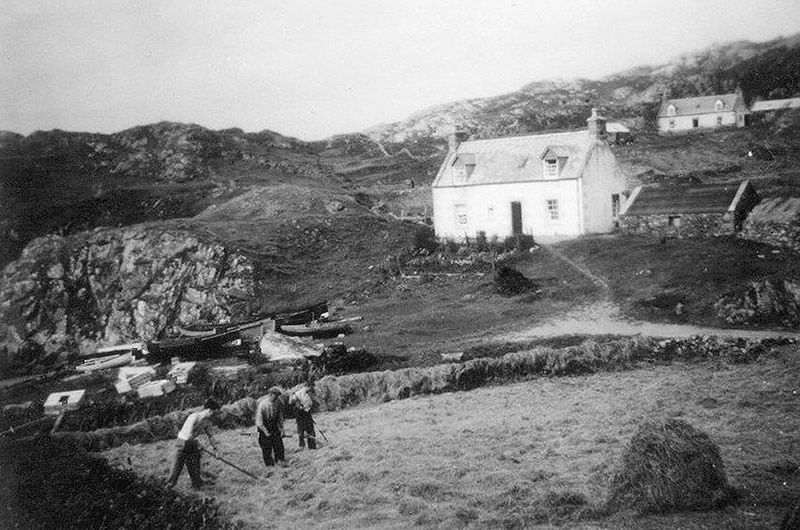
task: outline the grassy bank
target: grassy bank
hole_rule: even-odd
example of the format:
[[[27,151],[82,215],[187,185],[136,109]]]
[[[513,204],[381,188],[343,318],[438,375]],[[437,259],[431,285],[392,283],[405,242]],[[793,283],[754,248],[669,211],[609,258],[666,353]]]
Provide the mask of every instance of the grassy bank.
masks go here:
[[[314,416],[329,441],[317,451],[300,451],[295,441],[287,439],[288,465],[267,475],[255,439],[233,430],[219,434],[222,449],[236,464],[263,478],[257,482],[213,460],[203,464],[218,477],[212,492],[229,515],[249,528],[550,528],[554,523],[564,528],[728,530],[775,528],[800,491],[800,475],[796,471],[800,456],[796,442],[800,432],[800,418],[793,412],[800,403],[796,385],[800,372],[800,359],[793,344],[769,351],[745,364],[718,359],[701,362],[646,363],[634,370],[529,380],[517,383],[359,406]],[[676,417],[705,432],[719,448],[728,478],[740,494],[739,503],[720,510],[643,515],[627,509],[600,515],[623,451],[643,421]],[[113,464],[132,466],[141,475],[164,476],[168,473],[169,442],[118,447],[105,453]]]
[[[104,459],[88,455],[73,444],[63,443],[44,438],[25,441],[3,442],[0,448],[0,474],[3,478],[0,494],[3,508],[0,512],[0,528],[66,529],[111,528],[117,529],[164,528],[194,530],[213,530],[236,528],[221,513],[217,504],[208,499],[167,490],[160,481],[147,477],[141,477],[130,471],[109,467]]]

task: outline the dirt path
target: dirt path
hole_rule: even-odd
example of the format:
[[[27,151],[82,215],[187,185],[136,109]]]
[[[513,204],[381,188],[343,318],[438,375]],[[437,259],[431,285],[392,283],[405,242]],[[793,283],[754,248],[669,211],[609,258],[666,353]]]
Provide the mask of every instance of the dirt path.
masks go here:
[[[522,329],[502,334],[496,339],[506,341],[522,341],[542,337],[549,337],[574,334],[603,335],[613,334],[620,335],[637,335],[655,337],[685,337],[697,335],[713,335],[729,337],[761,338],[782,337],[791,337],[800,339],[800,332],[793,330],[777,331],[745,329],[716,328],[688,325],[657,323],[634,320],[623,316],[618,306],[608,301],[601,301],[579,309],[557,318]]]

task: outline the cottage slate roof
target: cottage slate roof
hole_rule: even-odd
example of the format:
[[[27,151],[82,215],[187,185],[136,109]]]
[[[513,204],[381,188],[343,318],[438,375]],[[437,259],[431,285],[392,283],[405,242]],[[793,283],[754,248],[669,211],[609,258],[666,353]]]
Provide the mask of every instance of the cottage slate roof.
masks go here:
[[[726,94],[665,100],[661,105],[658,117],[670,117],[667,112],[668,105],[674,105],[676,109],[674,116],[679,116],[694,115],[719,112],[715,110],[715,104],[717,100],[721,100],[724,104],[723,111],[731,111],[746,110],[742,96],[737,93]]]
[[[596,137],[586,130],[572,132],[465,141],[459,145],[455,153],[449,153],[434,183],[434,187],[453,186],[466,186],[480,184],[488,184],[545,180],[542,157],[547,150],[567,159],[557,179],[575,179],[581,176],[587,157],[596,141]],[[463,157],[467,159],[474,157],[475,167],[468,179],[462,183],[454,181],[453,172],[448,170]]]
[[[758,101],[752,104],[751,109],[752,112],[764,112],[796,108],[800,108],[800,98],[789,98],[785,99],[770,100]]]
[[[643,186],[636,190],[620,215],[671,215],[709,213],[725,213],[731,209],[741,187],[748,184],[746,182],[693,187],[677,187]]]

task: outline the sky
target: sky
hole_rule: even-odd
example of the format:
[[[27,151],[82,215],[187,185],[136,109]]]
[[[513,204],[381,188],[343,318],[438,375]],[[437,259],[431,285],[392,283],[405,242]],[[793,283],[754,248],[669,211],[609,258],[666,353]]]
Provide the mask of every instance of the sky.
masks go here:
[[[278,0],[0,0],[0,129],[27,135],[34,131],[55,129],[107,133],[165,120],[198,124],[211,129],[238,127],[250,132],[267,129],[305,140],[316,140],[407,118],[410,114],[438,104],[511,92],[532,81],[581,77],[594,79],[637,66],[662,64],[684,53],[735,40],[764,41],[800,33],[800,0]]]

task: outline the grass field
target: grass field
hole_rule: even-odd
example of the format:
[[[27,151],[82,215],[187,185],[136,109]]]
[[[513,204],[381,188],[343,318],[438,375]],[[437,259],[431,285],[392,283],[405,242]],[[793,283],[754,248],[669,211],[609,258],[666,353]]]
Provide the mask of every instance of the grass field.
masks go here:
[[[800,401],[800,360],[796,345],[780,348],[750,364],[727,365],[718,363],[646,365],[631,371],[565,378],[537,379],[522,383],[399,401],[316,415],[316,421],[330,440],[316,451],[299,451],[295,439],[287,439],[288,464],[268,476],[252,431],[224,431],[217,436],[226,457],[261,478],[258,482],[208,457],[203,467],[217,479],[204,494],[216,498],[231,517],[248,528],[546,528],[555,523],[565,528],[747,529],[774,528],[800,491],[800,445],[800,419],[795,412]],[[644,419],[677,417],[706,432],[719,446],[730,482],[743,494],[739,503],[726,509],[701,513],[680,513],[645,517],[621,511],[602,518],[595,515],[609,492],[609,482],[624,447]],[[104,453],[113,465],[133,468],[136,473],[166,477],[173,444],[161,443],[119,447]],[[183,476],[178,487],[188,488],[188,477]],[[293,423],[286,430],[294,434]]]

